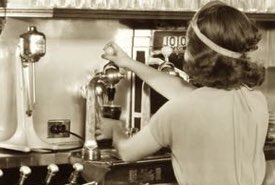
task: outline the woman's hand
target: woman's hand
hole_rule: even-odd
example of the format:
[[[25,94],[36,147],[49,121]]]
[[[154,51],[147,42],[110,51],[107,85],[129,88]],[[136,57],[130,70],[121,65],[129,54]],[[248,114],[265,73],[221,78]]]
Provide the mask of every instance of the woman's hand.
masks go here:
[[[106,118],[102,118],[101,120],[101,124],[99,125],[97,125],[96,132],[96,139],[98,140],[107,139],[111,139],[113,136],[113,132],[114,128],[119,127],[121,127],[122,129],[123,123],[121,120],[110,119]]]
[[[114,63],[120,67],[127,67],[127,62],[129,65],[129,63],[132,59],[114,42],[108,42],[103,49],[104,50],[104,54],[102,54],[102,58],[106,59],[107,60],[113,61]]]

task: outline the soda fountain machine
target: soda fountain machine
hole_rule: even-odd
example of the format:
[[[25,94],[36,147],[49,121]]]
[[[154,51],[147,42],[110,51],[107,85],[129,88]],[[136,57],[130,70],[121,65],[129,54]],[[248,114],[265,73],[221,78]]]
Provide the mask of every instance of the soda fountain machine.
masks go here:
[[[102,72],[97,73],[91,80],[86,87],[86,111],[85,134],[85,140],[84,145],[82,151],[82,158],[85,160],[93,160],[100,159],[100,151],[98,148],[98,143],[95,137],[95,130],[97,125],[101,123],[101,118],[103,117],[115,119],[119,119],[121,112],[121,107],[114,104],[114,100],[116,91],[115,85],[125,76],[114,63],[110,61],[110,62],[106,64],[103,68]]]

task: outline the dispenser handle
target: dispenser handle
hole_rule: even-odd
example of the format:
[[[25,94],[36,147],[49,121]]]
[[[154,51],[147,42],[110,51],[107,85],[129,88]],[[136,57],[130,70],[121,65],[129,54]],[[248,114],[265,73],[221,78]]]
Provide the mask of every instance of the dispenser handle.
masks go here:
[[[77,182],[77,180],[80,174],[80,172],[82,172],[84,168],[82,164],[78,163],[75,163],[73,166],[74,170],[71,174],[69,178],[69,184],[76,184]]]
[[[25,181],[31,173],[31,169],[27,166],[22,166],[20,169],[20,178],[18,184],[19,185],[24,185]]]
[[[45,184],[48,185],[51,183],[52,177],[56,175],[56,174],[59,170],[58,166],[54,164],[50,164],[50,166],[49,164],[47,168],[48,170],[47,175],[45,180]]]

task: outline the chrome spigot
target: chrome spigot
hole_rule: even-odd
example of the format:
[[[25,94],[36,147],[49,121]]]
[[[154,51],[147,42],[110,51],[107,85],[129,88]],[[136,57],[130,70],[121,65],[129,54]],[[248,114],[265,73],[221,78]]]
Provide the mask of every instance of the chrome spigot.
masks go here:
[[[48,164],[47,171],[48,169],[47,175],[45,180],[45,184],[48,185],[51,183],[52,177],[56,175],[56,174],[59,170],[58,166],[54,164],[50,164],[49,166]]]
[[[116,66],[111,60],[110,62],[106,64],[103,68],[103,76],[102,76],[107,82],[110,86],[114,86],[115,85],[123,78],[124,78],[124,74],[120,72],[118,66]]]
[[[96,125],[100,125],[101,119],[104,115],[105,110],[111,107],[113,111],[115,108],[118,113],[114,114],[118,117],[120,116],[120,106],[113,106],[113,102],[115,95],[115,86],[123,77],[124,79],[124,74],[120,72],[119,67],[114,64],[116,63],[109,61],[103,68],[101,72],[96,73],[89,83],[86,87],[86,109],[85,132],[85,140],[84,145],[82,149],[82,159],[87,160],[97,160],[101,157],[95,135]],[[112,55],[114,54],[114,49],[111,47],[106,48],[105,52]],[[107,105],[105,100],[106,96],[108,98]]]
[[[25,180],[26,180],[31,173],[31,169],[27,166],[23,166],[21,167],[20,168],[20,177],[18,183],[18,185],[24,185]]]

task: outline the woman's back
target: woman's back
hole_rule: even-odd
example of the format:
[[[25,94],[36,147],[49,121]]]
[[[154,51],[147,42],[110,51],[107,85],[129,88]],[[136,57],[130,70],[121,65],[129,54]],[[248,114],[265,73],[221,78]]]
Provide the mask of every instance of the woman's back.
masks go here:
[[[158,142],[168,143],[172,150],[174,171],[180,184],[209,185],[261,185],[265,172],[265,162],[263,150],[268,122],[266,102],[263,94],[257,91],[253,91],[245,87],[235,90],[228,91],[204,87],[196,90],[189,96],[184,96],[179,99],[170,102],[161,109],[158,118],[154,120],[151,126],[151,131]],[[165,137],[169,141],[159,141]],[[167,131],[160,131],[160,128]],[[169,134],[164,136],[165,132]],[[166,132],[170,129],[170,133]]]

